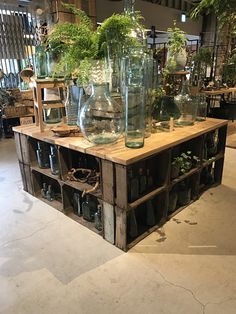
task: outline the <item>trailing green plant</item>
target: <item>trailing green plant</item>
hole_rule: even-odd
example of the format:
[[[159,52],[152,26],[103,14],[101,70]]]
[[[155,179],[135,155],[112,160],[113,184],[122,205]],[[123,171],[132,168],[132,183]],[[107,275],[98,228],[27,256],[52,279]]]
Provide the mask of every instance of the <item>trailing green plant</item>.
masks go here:
[[[194,155],[193,156],[191,151],[187,151],[185,154],[185,152],[181,153],[181,155],[174,158],[171,164],[173,165],[171,166],[179,166],[180,168],[180,173],[183,174],[184,174],[191,170],[192,167],[197,165],[198,164],[200,160],[197,156]]]

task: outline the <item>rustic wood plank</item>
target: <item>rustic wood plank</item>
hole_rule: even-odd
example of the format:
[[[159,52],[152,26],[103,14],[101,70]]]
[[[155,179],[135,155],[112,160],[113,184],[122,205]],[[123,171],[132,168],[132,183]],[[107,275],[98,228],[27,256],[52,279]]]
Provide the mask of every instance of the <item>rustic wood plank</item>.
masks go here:
[[[23,162],[23,160],[21,148],[21,143],[20,139],[21,135],[20,133],[14,132],[14,136],[16,148],[16,151],[18,159],[21,162]]]
[[[102,186],[103,200],[111,204],[114,204],[114,197],[115,187],[114,168],[114,164],[111,162],[106,160],[102,160],[101,165],[102,163],[102,177],[101,182]]]
[[[24,164],[24,169],[26,181],[27,187],[27,192],[31,194],[32,195],[34,194],[33,185],[32,178],[31,169],[29,165]]]
[[[30,156],[28,140],[28,136],[23,134],[22,133],[20,137],[21,145],[21,149],[23,162],[28,165],[30,165]]]
[[[127,212],[118,207],[115,207],[116,219],[116,232],[115,245],[119,248],[125,251],[127,250]]]
[[[103,201],[103,221],[104,237],[107,241],[113,244],[115,243],[115,217],[114,206]]]
[[[24,164],[21,162],[19,162],[19,166],[21,174],[22,182],[23,186],[23,190],[27,192],[28,191],[27,187],[27,183],[24,169]]]
[[[224,161],[224,157],[221,158],[215,161],[214,174],[214,179],[217,184],[221,184],[222,180],[223,170]]]
[[[122,165],[116,164],[115,167],[116,188],[116,202],[117,206],[123,209],[127,209],[128,203],[128,193],[127,189],[128,183],[127,173],[127,169],[126,167]]]

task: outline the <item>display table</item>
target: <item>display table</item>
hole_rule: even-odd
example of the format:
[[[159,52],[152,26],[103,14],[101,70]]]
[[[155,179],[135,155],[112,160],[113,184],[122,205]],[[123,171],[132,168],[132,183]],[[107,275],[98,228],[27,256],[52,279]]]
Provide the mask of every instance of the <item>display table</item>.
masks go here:
[[[205,121],[197,123],[193,126],[176,128],[173,132],[157,133],[146,139],[144,147],[139,149],[129,149],[125,147],[123,138],[113,145],[93,145],[82,137],[56,137],[51,131],[39,132],[39,128],[35,125],[14,127],[16,146],[25,190],[76,220],[92,230],[102,235],[105,239],[123,250],[127,250],[147,235],[164,223],[187,205],[177,205],[175,209],[170,211],[171,196],[174,190],[178,190],[182,183],[187,183],[191,191],[190,203],[198,198],[204,190],[212,186],[221,183],[223,169],[225,145],[227,128],[227,121],[209,118]],[[83,191],[91,190],[90,184],[68,180],[68,172],[73,168],[80,168],[85,159],[87,168],[96,170],[100,177],[99,188],[89,193],[102,205],[102,231],[98,231],[94,226],[94,223],[86,220],[74,213],[73,206],[73,196],[76,191],[82,195]],[[38,168],[36,153],[37,141],[55,145],[58,149],[59,175],[52,175],[49,169]],[[171,165],[173,158],[187,151],[198,157],[198,163],[187,172],[174,179],[171,179]],[[44,181],[54,186],[59,196],[57,200],[50,202],[42,198],[40,193]],[[206,149],[210,138],[217,139],[216,149],[210,158],[206,158]],[[212,177],[211,181],[205,179],[207,170]]]

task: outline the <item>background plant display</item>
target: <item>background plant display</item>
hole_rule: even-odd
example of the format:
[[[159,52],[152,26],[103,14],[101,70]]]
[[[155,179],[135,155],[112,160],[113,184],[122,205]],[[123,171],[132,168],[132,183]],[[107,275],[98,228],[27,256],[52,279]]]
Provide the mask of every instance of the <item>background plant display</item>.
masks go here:
[[[44,45],[57,52],[60,56],[60,60],[57,65],[55,73],[60,72],[64,72],[66,78],[78,78],[80,83],[84,83],[88,82],[89,76],[89,72],[92,66],[92,60],[101,60],[105,57],[108,43],[114,36],[116,34],[115,39],[117,46],[122,47],[136,46],[139,45],[135,38],[130,37],[129,34],[133,26],[133,21],[131,16],[122,14],[114,14],[108,18],[94,31],[92,23],[89,17],[81,10],[70,4],[63,3],[64,7],[72,11],[80,20],[80,24],[75,24],[67,22],[63,23],[55,24],[52,30],[47,37]],[[137,15],[138,22],[142,18],[141,15]]]

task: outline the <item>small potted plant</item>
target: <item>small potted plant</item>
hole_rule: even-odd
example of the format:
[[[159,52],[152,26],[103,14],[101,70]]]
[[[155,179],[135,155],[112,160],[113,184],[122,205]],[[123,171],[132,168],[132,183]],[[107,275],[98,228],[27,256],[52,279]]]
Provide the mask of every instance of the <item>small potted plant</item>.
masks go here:
[[[170,34],[168,42],[168,50],[167,61],[165,67],[165,73],[167,74],[171,73],[175,71],[179,71],[184,70],[187,60],[186,44],[187,42],[186,33],[178,27],[176,26],[176,22],[174,19],[173,27],[167,29],[167,30]]]
[[[181,153],[181,155],[174,158],[171,164],[171,179],[175,179],[176,178],[180,175],[184,174],[191,170],[193,167],[197,166],[200,160],[197,156],[192,155],[192,152],[190,151],[185,152]]]

